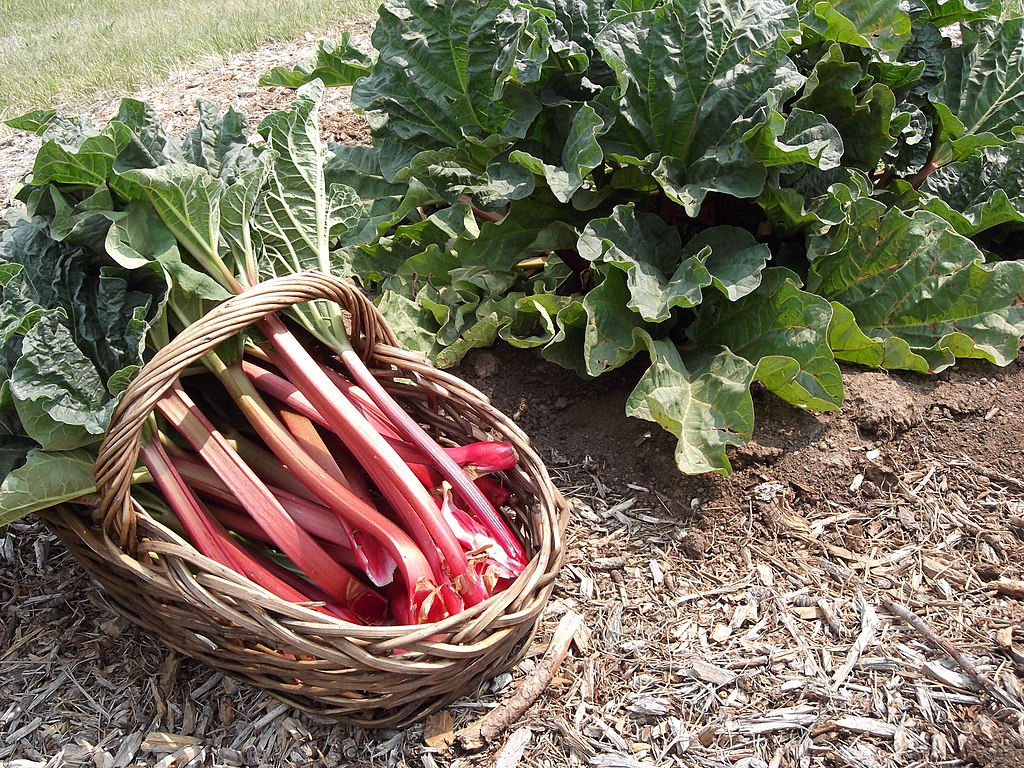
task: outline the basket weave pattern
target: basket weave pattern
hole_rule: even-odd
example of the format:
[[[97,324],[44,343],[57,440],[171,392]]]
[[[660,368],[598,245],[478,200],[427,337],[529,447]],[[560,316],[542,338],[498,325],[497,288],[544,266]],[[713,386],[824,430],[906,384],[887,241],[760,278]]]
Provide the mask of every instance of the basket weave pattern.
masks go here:
[[[105,591],[112,608],[177,651],[266,690],[297,707],[367,726],[394,726],[411,722],[473,690],[484,680],[515,663],[533,637],[562,560],[566,505],[522,431],[475,389],[421,357],[398,348],[393,332],[371,303],[352,284],[326,275],[306,273],[269,280],[227,301],[177,336],[146,364],[125,393],[106,433],[95,468],[98,494],[95,499],[55,507],[39,514]],[[350,624],[276,597],[233,571],[203,556],[189,543],[151,517],[132,497],[130,482],[138,457],[144,424],[159,398],[183,371],[216,346],[264,316],[316,298],[335,302],[345,311],[352,339],[377,377],[432,434],[459,442],[498,438],[513,443],[521,459],[504,481],[514,492],[510,523],[523,541],[530,559],[527,570],[508,588],[480,604],[439,622],[415,627],[367,627]]]

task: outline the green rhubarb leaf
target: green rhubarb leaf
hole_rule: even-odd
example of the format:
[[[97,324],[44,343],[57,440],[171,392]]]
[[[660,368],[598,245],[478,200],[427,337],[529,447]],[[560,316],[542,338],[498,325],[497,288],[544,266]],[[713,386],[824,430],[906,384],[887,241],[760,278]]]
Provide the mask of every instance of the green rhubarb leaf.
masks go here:
[[[683,254],[678,229],[668,226],[653,214],[636,213],[632,203],[615,207],[611,216],[591,221],[583,231],[577,246],[580,256],[589,261],[616,266],[627,274],[628,293],[622,297],[626,306],[648,321],[659,322],[669,318],[674,307],[693,307],[701,302],[703,287],[711,284],[712,278],[703,263],[711,251],[703,248]]]
[[[1005,366],[1017,357],[1019,340],[1024,333],[1024,301],[1020,298],[1024,279],[1024,262],[1015,261],[986,264],[983,254],[973,242],[955,232],[947,221],[928,211],[918,210],[911,217],[896,209],[887,211],[870,200],[855,201],[849,220],[830,235],[811,241],[813,258],[807,289],[847,306],[865,335],[880,342],[894,336],[905,340],[913,352],[928,361],[929,370],[937,372],[953,364],[958,357],[977,357]]]
[[[940,137],[946,146],[935,154],[938,161],[964,159],[980,147],[996,145],[1012,140],[1020,125],[1020,115],[1024,110],[1024,57],[1019,56],[1024,44],[1024,18],[1013,18],[1003,21],[992,19],[977,22],[963,28],[963,43],[944,51],[944,77],[930,95],[941,125]]]
[[[39,447],[34,441],[19,434],[21,427],[16,413],[10,414],[0,411],[0,479],[5,478],[14,470],[24,464],[30,451]]]
[[[114,162],[132,140],[131,131],[122,124],[112,121],[98,134],[87,136],[76,146],[72,147],[51,139],[45,141],[35,157],[29,181],[33,186],[54,183],[90,187],[100,187],[110,180],[112,188],[128,200],[136,194],[132,185],[112,177]]]
[[[338,184],[351,187],[368,206],[385,202],[387,211],[393,210],[409,190],[409,183],[388,181],[382,176],[379,148],[359,145],[329,144],[327,148],[329,155],[324,167],[324,173],[328,186]],[[371,206],[370,215],[386,211],[375,211]]]
[[[104,249],[117,263],[128,269],[140,269],[157,263],[164,269],[169,277],[169,286],[177,303],[194,299],[203,299],[215,302],[226,300],[231,294],[206,273],[188,265],[183,262],[174,236],[150,208],[139,205],[130,205],[125,216],[110,227]]]
[[[120,174],[142,189],[145,197],[181,245],[203,264],[216,265],[220,258],[220,201],[224,188],[224,183],[199,166],[183,163],[148,169],[131,170]],[[208,270],[215,274],[222,272],[215,265]]]
[[[259,200],[260,193],[264,190],[275,154],[267,152],[261,155],[255,165],[237,176],[233,182],[224,190],[219,202],[219,232],[228,247],[228,254],[224,254],[224,260],[235,274],[247,275],[256,273],[262,245],[259,232],[254,228],[254,216]]]
[[[723,225],[706,229],[694,237],[686,244],[684,253],[703,253],[706,247],[710,251],[704,259],[704,265],[711,277],[711,284],[716,288],[730,301],[735,301],[755,291],[761,284],[762,272],[771,256],[770,248],[765,244],[757,242],[749,232],[741,228]]]
[[[519,163],[536,175],[543,176],[549,189],[560,202],[568,203],[575,193],[583,187],[589,173],[603,162],[603,152],[597,139],[604,127],[604,121],[590,105],[585,104],[577,112],[572,121],[569,137],[562,151],[561,166],[550,165],[526,152],[513,151],[510,156],[511,161]]]
[[[642,318],[627,306],[631,293],[626,283],[626,276],[619,269],[608,269],[601,283],[586,293],[582,303],[587,316],[583,352],[586,370],[589,376],[596,376],[622,366],[643,349],[649,336]]]
[[[337,45],[324,41],[319,41],[314,60],[308,64],[302,64],[290,69],[278,65],[259,79],[259,85],[297,88],[317,78],[326,86],[349,86],[370,72],[374,60],[373,56],[357,48],[352,42],[351,33],[345,31]]]
[[[540,349],[543,358],[581,375],[586,375],[586,364],[583,357],[584,340],[587,321],[587,314],[580,300],[570,297],[555,312],[555,333],[551,340]]]
[[[888,58],[895,56],[911,35],[911,22],[909,14],[901,5],[890,0],[824,0],[808,3],[808,11],[801,19],[802,24],[821,39],[874,50]]]
[[[57,111],[53,109],[36,109],[15,117],[4,120],[4,124],[15,130],[42,136],[59,117]]]
[[[833,315],[829,330],[829,344],[838,359],[872,368],[887,370],[906,370],[924,373],[930,372],[927,359],[912,351],[908,342],[896,336],[890,336],[883,338],[873,338],[864,333],[850,310],[839,302],[832,302]]]
[[[60,314],[53,312],[42,316],[22,338],[21,356],[11,372],[10,387],[21,423],[27,435],[47,450],[68,450],[95,443],[105,431],[115,404],[109,397],[103,379],[92,362],[80,350]]]
[[[545,40],[535,38],[547,29],[536,10],[498,0],[469,3],[457,0],[384,0],[371,40],[380,57],[370,73],[356,82],[352,95],[354,105],[371,111],[371,123],[377,136],[386,126],[386,134],[381,146],[381,165],[385,178],[392,180],[418,152],[459,145],[465,136],[474,140],[496,135],[511,139],[524,137],[541,107],[536,97],[524,86],[538,75],[540,67],[549,54]]]
[[[123,215],[115,210],[116,205],[106,185],[100,186],[91,194],[77,202],[73,199],[69,200],[56,185],[49,185],[47,189],[52,207],[49,224],[50,236],[55,240],[88,246],[94,246],[101,242],[112,221]]]
[[[184,157],[180,141],[164,131],[158,115],[148,103],[134,99],[126,98],[121,100],[118,112],[110,123],[124,125],[130,131],[130,141],[119,152],[113,166],[114,172],[147,168],[155,168],[162,165],[184,162]]]
[[[675,451],[676,464],[682,472],[689,474],[712,472],[727,474],[732,470],[725,451],[728,445],[744,445],[752,435],[754,420],[753,404],[749,389],[755,375],[755,365],[723,348],[701,350],[684,358],[670,341],[648,341],[652,364],[629,397],[626,407],[627,415],[656,422],[676,437],[678,441]]]
[[[481,226],[479,237],[472,239],[461,238],[452,243],[451,249],[458,255],[462,263],[471,266],[481,266],[500,271],[509,271],[525,258],[552,251],[575,248],[577,235],[572,225],[575,221],[587,221],[585,217],[562,205],[537,199],[514,201],[505,217],[495,222],[488,221]]]
[[[515,293],[499,301],[491,300],[496,304],[504,305],[503,311],[508,320],[499,330],[499,336],[513,346],[521,348],[543,347],[551,343],[558,332],[556,319],[559,312],[569,304],[573,302],[572,298],[551,293],[539,293],[527,295]]]
[[[842,164],[873,172],[884,153],[896,142],[890,134],[890,124],[895,107],[895,98],[892,91],[885,85],[876,83],[866,88],[860,87],[865,75],[863,67],[855,61],[846,61],[841,47],[836,43],[816,63],[806,83],[803,95],[793,106],[824,116],[839,132],[844,150]]]
[[[269,174],[268,187],[256,211],[255,222],[261,236],[266,258],[265,268],[270,276],[312,270],[328,273],[332,272],[331,242],[357,221],[364,211],[361,201],[351,188],[341,185],[327,185],[323,169],[329,155],[320,135],[318,112],[323,99],[324,87],[318,80],[299,88],[291,108],[273,113],[263,120],[259,128],[270,149],[276,152]]]
[[[771,109],[766,121],[749,132],[745,138],[756,159],[767,167],[784,166],[799,163],[811,165],[821,170],[828,170],[839,167],[844,151],[843,141],[837,129],[820,114],[800,109],[793,109],[788,116]]]
[[[406,297],[395,291],[388,290],[382,293],[377,303],[377,307],[394,330],[401,347],[433,358],[438,350],[435,336],[438,326],[432,314],[421,306],[414,300]]]
[[[1024,225],[1024,140],[1019,139],[1005,146],[983,148],[965,160],[947,165],[931,173],[920,188],[925,198],[923,207],[949,221],[960,234],[970,237],[990,228],[1005,224]]]
[[[94,454],[84,450],[64,451],[30,450],[22,465],[7,474],[0,485],[0,527],[31,513],[96,492],[93,473]]]
[[[797,407],[828,411],[837,410],[844,400],[841,373],[828,344],[828,332],[833,310],[829,302],[818,295],[801,290],[797,276],[785,268],[773,267],[762,271],[762,283],[756,291],[736,301],[708,300],[701,305],[689,332],[700,345],[722,345],[756,365],[755,378],[778,396]]]
[[[255,161],[253,151],[248,142],[249,124],[245,115],[231,108],[222,114],[212,102],[199,100],[197,104],[199,115],[198,124],[187,133],[182,143],[182,153],[187,162],[205,169],[229,183],[234,181],[239,174],[249,169]]]
[[[923,4],[927,10],[931,23],[940,28],[964,22],[975,22],[981,20],[1001,17],[1001,0],[923,0]]]
[[[619,113],[604,142],[610,147],[623,146],[637,163],[650,157],[656,164],[655,178],[670,196],[682,205],[689,216],[696,216],[707,192],[716,191],[739,197],[757,197],[764,185],[766,171],[743,142],[743,135],[755,126],[747,118],[763,106],[777,107],[800,87],[802,79],[785,55],[787,46],[780,33],[795,24],[795,9],[788,3],[772,1],[751,3],[722,0],[674,0],[649,9],[616,16],[597,37],[596,45],[617,76],[617,103],[607,105]]]
[[[91,361],[104,382],[125,367],[140,363],[149,320],[157,315],[166,293],[166,282],[156,269],[128,270],[119,268],[107,254],[67,243],[59,243],[50,238],[45,220],[38,218],[26,220],[0,234],[0,282],[3,286],[2,305],[13,303],[14,311],[24,316],[50,314],[60,315],[86,358]],[[11,372],[14,360],[0,363]],[[20,332],[25,334],[32,325],[26,324]]]

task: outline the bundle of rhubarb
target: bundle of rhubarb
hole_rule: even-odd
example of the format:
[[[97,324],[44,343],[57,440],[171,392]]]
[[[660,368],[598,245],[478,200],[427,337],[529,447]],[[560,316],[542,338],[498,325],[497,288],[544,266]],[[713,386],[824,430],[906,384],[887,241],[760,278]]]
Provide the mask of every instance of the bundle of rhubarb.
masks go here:
[[[125,99],[117,116],[102,128],[45,110],[9,122],[45,140],[18,195],[27,211],[0,224],[0,476],[0,524],[36,511],[60,533],[83,559],[100,558],[89,570],[115,594],[148,588],[155,569],[179,589],[183,564],[209,594],[168,597],[167,582],[125,613],[161,633],[168,617],[146,618],[156,605],[179,612],[183,603],[207,604],[217,589],[236,596],[239,584],[257,585],[257,626],[269,608],[317,631],[317,641],[274,650],[295,628],[248,640],[251,648],[271,647],[275,662],[317,659],[317,642],[327,658],[338,658],[336,637],[381,639],[384,625],[432,625],[380,648],[412,656],[424,643],[481,642],[493,620],[515,641],[532,631],[560,560],[560,503],[525,436],[468,386],[397,348],[394,336],[368,300],[332,273],[338,250],[376,239],[387,221],[421,222],[426,237],[440,225],[402,199],[362,198],[336,178],[316,120],[323,89],[318,82],[300,90],[292,107],[268,116],[250,138],[243,116],[200,104],[200,124],[180,140],[166,133],[147,104]],[[201,622],[171,642],[192,652],[218,640]],[[66,518],[71,503],[91,505],[103,536]],[[321,699],[337,688],[339,670],[313,666]],[[183,538],[206,559],[172,562],[170,544]],[[223,612],[208,624],[243,623],[238,603],[222,595]],[[474,674],[485,672],[514,653],[503,640]],[[454,679],[449,650],[444,662],[415,670]],[[293,687],[310,679],[289,667],[278,678]],[[122,567],[124,551],[146,570]],[[197,567],[219,578],[214,590]],[[129,590],[110,578],[133,580]]]

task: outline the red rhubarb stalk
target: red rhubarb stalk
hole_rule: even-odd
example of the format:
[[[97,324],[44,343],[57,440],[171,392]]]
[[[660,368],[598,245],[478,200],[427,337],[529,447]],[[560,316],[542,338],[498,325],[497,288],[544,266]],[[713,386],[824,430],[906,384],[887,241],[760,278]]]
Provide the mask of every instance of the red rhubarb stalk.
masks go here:
[[[275,573],[270,561],[263,560],[247,550],[232,538],[222,524],[205,509],[201,501],[190,491],[158,440],[150,440],[143,445],[141,452],[143,461],[192,542],[202,554],[230,568],[280,598],[293,603],[324,602],[321,590],[309,589],[301,590]],[[354,623],[382,620],[386,604],[368,592],[368,599],[359,602],[362,615],[358,615],[331,600],[329,609],[314,608]]]
[[[440,514],[436,502],[394,450],[367,422],[363,416],[341,392],[279,318],[268,316],[259,322],[261,329],[271,342],[277,353],[275,360],[277,366],[323,416],[338,423],[334,431],[343,435],[348,446],[410,531],[424,528],[442,554],[456,588],[467,605],[474,605],[490,595],[479,576],[472,570],[460,545]],[[422,550],[426,551],[431,545],[414,535]]]
[[[177,382],[157,401],[157,408],[233,492],[248,512],[270,536],[277,547],[301,569],[322,589],[343,605],[352,607],[368,594],[375,594],[327,554],[306,531],[291,518],[266,486],[198,409]]]

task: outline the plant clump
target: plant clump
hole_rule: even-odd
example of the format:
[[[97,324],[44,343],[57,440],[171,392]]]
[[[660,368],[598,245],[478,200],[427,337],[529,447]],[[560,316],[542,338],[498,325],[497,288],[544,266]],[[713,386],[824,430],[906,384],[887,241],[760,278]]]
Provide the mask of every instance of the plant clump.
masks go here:
[[[331,180],[351,186],[361,201],[350,227],[333,243],[334,268],[379,294],[379,305],[406,344],[450,367],[471,349],[504,340],[588,377],[601,375],[639,356],[651,361],[625,405],[628,414],[657,422],[678,438],[676,462],[684,473],[729,472],[726,447],[746,443],[755,427],[750,387],[758,384],[796,407],[831,412],[844,402],[840,363],[934,374],[967,357],[1004,365],[1016,359],[1024,325],[1024,262],[1019,258],[1024,216],[1024,20],[1003,17],[998,0],[798,0],[619,0],[595,3],[583,0],[387,0],[381,7],[369,52],[357,50],[348,38],[320,48],[315,64],[268,72],[263,83],[294,87],[315,78],[353,86],[352,101],[371,122],[373,147],[335,146],[325,170]]]

